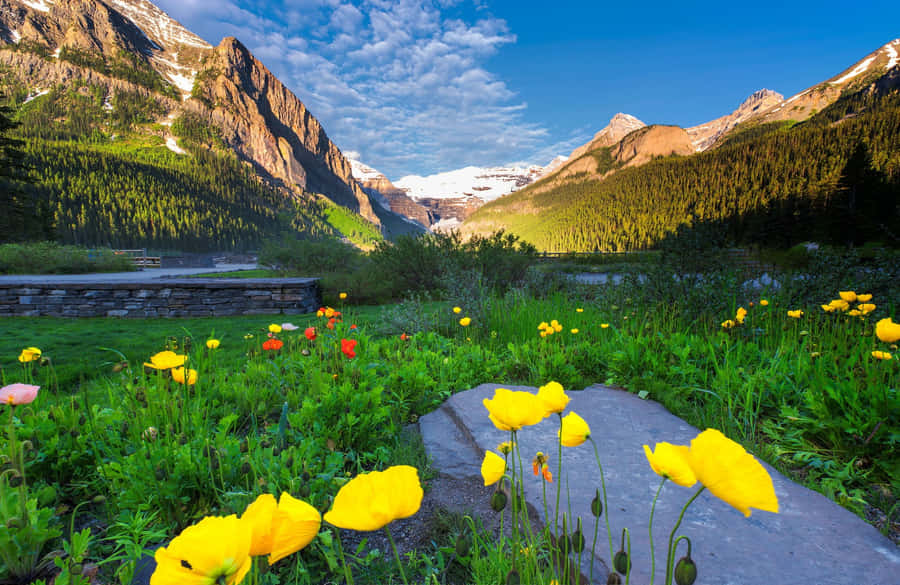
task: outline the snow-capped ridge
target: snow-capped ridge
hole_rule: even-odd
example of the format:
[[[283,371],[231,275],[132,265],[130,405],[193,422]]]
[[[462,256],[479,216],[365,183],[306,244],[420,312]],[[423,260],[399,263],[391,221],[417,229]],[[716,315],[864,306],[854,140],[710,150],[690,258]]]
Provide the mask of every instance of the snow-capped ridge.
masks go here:
[[[211,45],[197,35],[191,32],[162,10],[147,0],[107,0],[115,9],[141,29],[145,36],[156,45],[171,49],[177,48],[173,45],[185,45],[205,49],[212,49]]]

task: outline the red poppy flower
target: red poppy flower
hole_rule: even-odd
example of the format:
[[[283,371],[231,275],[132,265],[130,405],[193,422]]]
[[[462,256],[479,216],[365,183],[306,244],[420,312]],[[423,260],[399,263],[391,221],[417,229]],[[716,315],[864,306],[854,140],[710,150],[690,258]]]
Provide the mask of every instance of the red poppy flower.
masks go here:
[[[269,339],[262,344],[262,348],[265,350],[277,350],[283,347],[284,343],[278,339],[273,338]]]
[[[400,339],[403,341],[408,341],[410,338],[409,334],[408,336],[405,332],[401,334]]]
[[[350,327],[351,330],[353,330],[357,329],[357,325],[356,324],[352,324]]]
[[[328,329],[333,330],[335,327],[335,320],[336,319],[332,318],[327,322],[326,326]]]
[[[356,355],[354,349],[357,343],[357,340],[341,339],[341,351],[349,358],[354,358]]]
[[[315,340],[316,338],[316,332],[315,327],[309,327],[307,328],[306,328],[304,333],[307,339],[311,341]]]

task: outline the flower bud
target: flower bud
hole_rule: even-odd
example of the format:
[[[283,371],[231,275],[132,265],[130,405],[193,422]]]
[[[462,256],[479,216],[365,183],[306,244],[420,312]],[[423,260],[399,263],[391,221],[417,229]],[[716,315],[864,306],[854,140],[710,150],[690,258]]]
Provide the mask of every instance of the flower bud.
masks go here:
[[[11,487],[16,488],[22,485],[23,479],[21,475],[17,471],[13,470],[13,472],[8,478],[8,485]]]
[[[308,484],[303,484],[299,486],[298,491],[299,495],[303,498],[308,498],[311,492],[310,488]]]
[[[623,574],[627,574],[630,568],[630,560],[628,554],[621,548],[615,555],[613,561],[613,565],[616,571]]]
[[[619,574],[613,571],[608,576],[607,585],[622,585],[622,580]]]
[[[577,554],[580,554],[584,549],[585,543],[585,539],[583,535],[582,522],[580,516],[577,521],[577,529],[572,533],[570,538],[572,551]]]
[[[155,467],[154,473],[155,477],[158,481],[162,481],[166,479],[167,475],[166,470],[161,466]]]
[[[674,572],[675,580],[677,585],[693,585],[696,579],[697,573],[696,565],[688,554],[687,556],[683,557],[677,562]]]
[[[248,475],[251,471],[252,469],[250,463],[245,461],[241,466],[240,469],[240,473],[243,475]]]
[[[594,516],[598,518],[602,515],[603,507],[600,491],[599,489],[596,489],[595,496],[591,503],[591,511]]]
[[[74,563],[76,564],[73,564],[70,570],[70,574],[73,575],[82,575],[83,569],[83,565],[79,563]]]
[[[304,348],[304,349],[300,350],[302,355],[307,357],[311,355],[310,351],[309,350]]]
[[[13,530],[21,527],[21,519],[15,516],[8,519],[6,526],[8,529]]]
[[[457,538],[455,544],[455,551],[458,556],[463,557],[467,556],[469,554],[471,546],[471,539],[468,535],[464,534],[460,534]]]
[[[520,577],[518,571],[514,568],[509,571],[506,577],[505,584],[508,585],[520,585]]]
[[[248,443],[246,439],[245,439],[241,441],[239,448],[240,453],[247,453],[249,448]]]
[[[507,496],[504,492],[500,491],[495,491],[491,497],[490,504],[492,509],[496,512],[500,512],[506,507],[507,501]]]
[[[100,504],[105,502],[107,498],[103,495],[97,495],[92,498],[92,503],[96,504]]]

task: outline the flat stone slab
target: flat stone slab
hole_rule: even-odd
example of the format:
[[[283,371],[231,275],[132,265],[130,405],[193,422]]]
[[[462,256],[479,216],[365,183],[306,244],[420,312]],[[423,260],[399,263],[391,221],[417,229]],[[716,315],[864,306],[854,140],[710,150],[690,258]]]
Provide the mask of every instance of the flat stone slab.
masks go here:
[[[689,507],[678,533],[689,537],[693,544],[692,556],[698,567],[697,585],[888,585],[900,583],[900,549],[868,523],[823,496],[794,482],[763,462],[772,478],[781,509],[779,515],[755,510],[749,518],[706,491]],[[627,392],[596,385],[581,391],[568,391],[571,401],[566,412],[575,411],[588,422],[599,451],[607,488],[610,522],[616,551],[623,526],[631,531],[632,567],[631,584],[644,585],[650,581],[649,511],[660,479],[649,466],[641,446],[664,442],[687,445],[700,432],[657,404]],[[493,450],[510,436],[492,425],[482,402],[499,387],[536,392],[537,388],[485,384],[450,397],[438,410],[419,419],[423,441],[437,471],[457,476],[468,475],[480,482],[480,464],[485,450]],[[582,517],[588,552],[595,527],[589,504],[601,482],[591,442],[575,448],[563,448],[563,478],[556,477],[558,418],[554,416],[517,433],[525,471],[526,500],[544,518],[540,478],[532,476],[530,462],[537,450],[549,455],[555,482],[561,482],[563,503],[569,490],[572,515]],[[662,583],[665,576],[665,552],[669,534],[685,502],[698,490],[666,482],[657,503],[653,529],[656,552],[656,583]],[[609,547],[604,521],[601,517],[593,583],[605,583],[606,575],[597,573],[598,560],[608,563]],[[553,516],[556,483],[547,486],[549,516]],[[583,575],[588,575],[589,560],[582,561]],[[683,542],[676,557],[682,556],[687,546]]]

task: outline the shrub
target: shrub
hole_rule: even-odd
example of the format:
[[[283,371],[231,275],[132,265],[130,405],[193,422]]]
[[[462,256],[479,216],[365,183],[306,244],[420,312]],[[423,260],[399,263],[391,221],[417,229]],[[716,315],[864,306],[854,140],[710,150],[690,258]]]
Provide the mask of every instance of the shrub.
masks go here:
[[[130,256],[115,253],[112,249],[88,249],[75,246],[63,246],[53,242],[0,244],[0,273],[15,274],[42,273],[41,274],[53,273],[74,274],[92,272],[116,272],[134,270]]]

